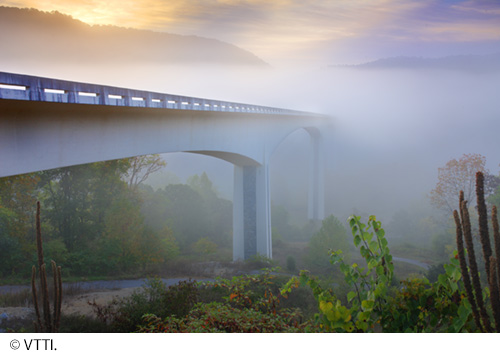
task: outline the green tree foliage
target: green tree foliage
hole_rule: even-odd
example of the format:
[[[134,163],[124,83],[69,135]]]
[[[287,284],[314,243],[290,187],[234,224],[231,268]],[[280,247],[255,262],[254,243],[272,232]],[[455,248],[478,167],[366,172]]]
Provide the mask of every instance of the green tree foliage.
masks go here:
[[[448,221],[448,215],[441,210],[437,209],[431,205],[428,199],[423,199],[414,202],[405,209],[401,209],[395,212],[385,229],[386,230],[387,238],[393,247],[397,244],[409,244],[422,247],[429,246],[432,242],[432,237],[437,234],[441,234],[447,232],[450,227],[442,223]]]
[[[202,257],[207,258],[217,252],[217,245],[208,238],[204,237],[205,238],[200,238],[197,242],[193,244],[193,249],[194,253]]]
[[[299,226],[298,224],[290,222],[291,218],[289,213],[284,206],[272,204],[271,207],[272,224],[273,234],[273,244],[276,235],[284,242],[309,241],[313,234],[317,232],[319,228],[318,223],[309,220],[304,226]]]
[[[15,242],[23,257],[27,260],[35,246],[34,234],[35,230],[34,224],[35,210],[37,198],[37,193],[36,188],[40,178],[38,174],[29,174],[0,178],[0,207],[3,207],[3,233]]]
[[[177,241],[174,236],[172,230],[166,225],[159,234],[161,245],[160,249],[162,252],[162,256],[168,261],[172,260],[180,254],[180,250]]]
[[[295,273],[297,268],[296,267],[296,262],[294,257],[292,256],[288,256],[286,260],[286,266],[288,271],[292,273]]]
[[[41,189],[45,198],[43,201],[49,222],[54,229],[54,238],[61,238],[70,250],[78,248],[84,248],[85,244],[100,236],[104,229],[106,214],[115,200],[127,195],[127,187],[120,177],[127,171],[129,164],[127,160],[116,160],[85,165],[81,165],[42,172]]]
[[[9,251],[7,256],[0,260],[0,274],[4,275],[20,273],[28,276],[30,264],[25,263],[33,261],[35,255],[34,232],[34,210],[36,199],[40,200],[44,209],[43,222],[42,221],[47,256],[65,265],[65,273],[75,275],[83,275],[119,273],[139,268],[146,269],[152,265],[164,263],[178,255],[178,245],[173,235],[163,221],[160,231],[156,232],[147,227],[140,209],[142,200],[136,187],[147,174],[162,166],[154,156],[109,161],[63,168],[31,174],[4,178],[0,180],[0,245],[2,254]],[[132,178],[133,185],[129,186],[127,180]]]
[[[140,213],[139,207],[128,200],[123,198],[119,200],[115,200],[105,216],[105,225],[103,234],[101,239],[103,243],[112,247],[107,253],[107,259],[111,261],[114,265],[122,271],[128,271],[135,265],[141,262],[143,253],[140,247],[144,232],[143,216]]]
[[[7,276],[17,271],[22,266],[23,260],[23,256],[20,241],[11,236],[11,222],[15,219],[15,215],[10,209],[0,206],[0,277]]]
[[[330,265],[329,261],[330,259],[328,252],[333,249],[337,250],[339,249],[345,252],[347,258],[349,255],[349,245],[347,236],[347,232],[343,224],[335,217],[332,215],[323,220],[322,227],[311,239],[309,243],[309,250],[307,260],[308,264],[311,268],[322,269],[328,268]]]
[[[217,198],[218,194],[213,184],[210,180],[205,172],[201,176],[197,175],[190,176],[187,180],[187,185],[197,192],[207,200],[213,200]]]
[[[145,217],[145,224],[159,234],[166,224],[170,227],[183,253],[191,253],[195,243],[202,238],[207,238],[219,246],[226,246],[230,244],[232,235],[232,203],[217,196],[216,191],[205,173],[200,176],[196,175],[188,179],[189,184],[172,184],[157,190],[146,187],[141,191],[143,199],[142,212]]]

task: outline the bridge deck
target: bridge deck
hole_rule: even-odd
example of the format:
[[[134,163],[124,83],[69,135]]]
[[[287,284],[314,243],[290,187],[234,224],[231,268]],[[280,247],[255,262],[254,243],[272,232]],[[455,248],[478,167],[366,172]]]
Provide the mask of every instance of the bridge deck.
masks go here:
[[[315,114],[278,108],[223,101],[161,93],[137,90],[108,86],[76,82],[4,72],[0,72],[0,99],[6,99],[85,104],[136,107],[158,108],[188,110],[264,114],[289,115],[313,115]]]

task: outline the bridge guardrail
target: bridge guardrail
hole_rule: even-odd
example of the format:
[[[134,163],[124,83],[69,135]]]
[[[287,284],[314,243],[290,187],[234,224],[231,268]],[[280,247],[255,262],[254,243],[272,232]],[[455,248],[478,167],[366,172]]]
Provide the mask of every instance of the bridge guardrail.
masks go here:
[[[77,82],[3,72],[0,72],[0,99],[6,99],[68,103],[136,107],[209,111],[266,114],[287,115],[312,115],[308,113],[286,109],[230,102],[145,91]]]

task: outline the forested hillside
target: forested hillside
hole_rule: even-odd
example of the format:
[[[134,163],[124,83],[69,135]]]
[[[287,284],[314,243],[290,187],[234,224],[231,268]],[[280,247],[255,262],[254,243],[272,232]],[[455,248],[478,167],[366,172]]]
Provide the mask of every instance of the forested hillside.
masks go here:
[[[111,26],[92,26],[58,12],[44,12],[33,9],[22,9],[10,7],[0,7],[0,42],[2,46],[0,57],[4,60],[16,60],[26,62],[40,62],[115,65],[124,63],[161,64],[204,64],[265,66],[267,64],[252,53],[222,41],[195,36],[187,36]]]

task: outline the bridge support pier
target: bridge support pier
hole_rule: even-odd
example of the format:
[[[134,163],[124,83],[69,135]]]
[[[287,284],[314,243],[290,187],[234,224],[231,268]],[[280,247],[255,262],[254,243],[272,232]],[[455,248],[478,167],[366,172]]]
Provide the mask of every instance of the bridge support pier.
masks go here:
[[[234,175],[233,218],[233,260],[245,260],[257,254],[268,258],[272,258],[271,224],[271,208],[270,199],[269,168],[267,164],[258,166],[235,166]]]
[[[309,165],[309,180],[308,203],[308,219],[315,221],[320,221],[324,219],[324,200],[325,194],[324,190],[325,184],[324,180],[325,176],[325,160],[322,136],[316,132],[312,132],[311,136],[312,156]]]

